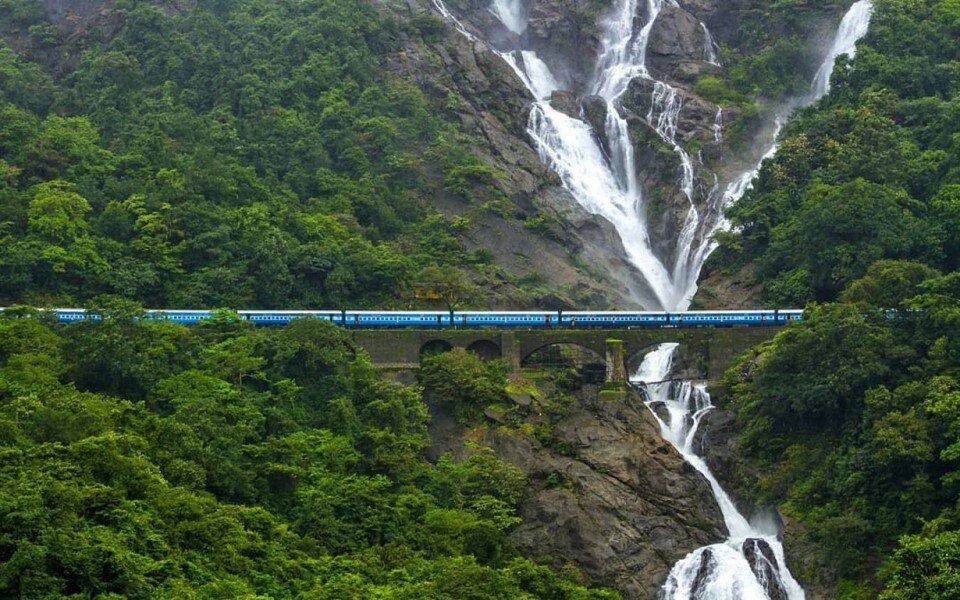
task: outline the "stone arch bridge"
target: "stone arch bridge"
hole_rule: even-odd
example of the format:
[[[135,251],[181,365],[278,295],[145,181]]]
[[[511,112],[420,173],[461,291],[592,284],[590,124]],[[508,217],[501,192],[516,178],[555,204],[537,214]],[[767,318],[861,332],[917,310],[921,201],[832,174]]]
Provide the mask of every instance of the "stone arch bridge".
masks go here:
[[[738,355],[755,345],[771,338],[785,327],[780,326],[720,327],[625,329],[550,329],[536,330],[512,329],[360,330],[353,331],[354,341],[367,351],[376,367],[386,369],[408,369],[417,368],[422,352],[466,348],[485,358],[503,358],[513,373],[519,373],[522,362],[538,350],[558,344],[570,344],[585,348],[605,359],[608,382],[615,383],[626,381],[627,366],[638,364],[643,354],[657,344],[671,342],[679,343],[686,356],[693,359],[703,367],[709,381],[717,381]]]

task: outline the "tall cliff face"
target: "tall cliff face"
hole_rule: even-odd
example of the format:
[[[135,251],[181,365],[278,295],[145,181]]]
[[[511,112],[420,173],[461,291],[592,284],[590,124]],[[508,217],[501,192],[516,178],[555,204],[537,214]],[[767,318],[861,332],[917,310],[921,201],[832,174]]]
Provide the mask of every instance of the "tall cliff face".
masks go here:
[[[520,468],[531,482],[519,512],[523,521],[510,537],[525,556],[550,558],[557,567],[572,563],[593,583],[616,588],[626,598],[653,598],[675,562],[696,548],[723,539],[725,532],[722,516],[707,483],[658,432],[657,424],[638,396],[631,394],[623,404],[599,400],[596,386],[584,385],[571,394],[548,381],[539,381],[539,392],[531,404],[513,409],[506,425],[497,422],[467,430],[454,425],[450,416],[435,408],[432,429],[435,453],[450,452],[463,455],[477,450],[463,443],[464,439],[493,449],[500,458]]]

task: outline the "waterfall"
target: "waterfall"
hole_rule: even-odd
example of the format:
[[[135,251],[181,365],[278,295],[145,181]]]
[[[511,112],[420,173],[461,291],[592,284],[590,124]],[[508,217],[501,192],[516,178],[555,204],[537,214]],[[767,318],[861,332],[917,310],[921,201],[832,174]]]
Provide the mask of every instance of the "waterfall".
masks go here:
[[[701,22],[700,25],[704,35],[704,61],[717,67],[721,66],[717,53],[717,45],[705,23]]]
[[[607,151],[600,146],[601,132],[595,132],[587,122],[553,109],[548,99],[560,86],[547,64],[533,50],[499,52],[535,99],[526,128],[542,160],[559,175],[564,185],[585,209],[614,223],[631,263],[637,267],[654,296],[651,301],[666,309],[686,309],[694,292],[701,267],[715,246],[711,234],[728,226],[722,210],[740,198],[749,188],[763,161],[777,153],[776,139],[787,115],[795,108],[813,103],[829,91],[829,78],[838,55],[855,53],[856,41],[865,34],[873,8],[870,0],[858,0],[844,17],[834,41],[805,97],[788,104],[776,117],[770,142],[760,161],[720,191],[720,182],[715,178],[703,215],[694,202],[694,165],[689,155],[676,138],[683,98],[680,90],[651,77],[646,65],[647,43],[664,0],[646,0],[646,22],[636,31],[638,0],[618,0],[601,24],[599,56],[588,88],[607,102],[603,136],[607,143]],[[727,541],[695,550],[675,565],[661,591],[663,600],[696,598],[707,600],[782,597],[792,600],[804,599],[803,590],[789,572],[775,526],[767,528],[746,521],[693,446],[700,420],[714,407],[704,385],[690,382],[669,382],[676,344],[664,344],[646,356],[634,380],[643,386],[647,404],[659,422],[663,435],[707,481],[721,510],[728,533]],[[650,81],[653,89],[646,122],[680,158],[679,187],[691,203],[677,238],[675,261],[668,267],[651,247],[628,123],[617,108],[619,99],[637,77]],[[489,9],[508,30],[519,36],[526,30],[526,4],[521,0],[492,0]],[[442,0],[432,0],[440,13],[471,41],[477,39],[448,11]],[[701,23],[705,39],[705,60],[717,65],[715,45],[708,29]],[[723,110],[718,108],[713,128],[715,142],[723,140]]]
[[[762,599],[777,595],[792,600],[801,600],[806,596],[786,566],[783,549],[775,528],[768,530],[761,526],[752,524],[739,512],[731,498],[720,485],[706,463],[694,450],[695,437],[702,417],[714,407],[705,386],[687,381],[669,381],[678,344],[662,344],[646,355],[632,381],[641,386],[647,405],[658,422],[662,436],[672,444],[688,463],[706,479],[721,511],[729,536],[724,542],[697,549],[674,565],[661,591],[662,600],[702,599],[707,600]]]
[[[814,102],[828,93],[830,89],[830,78],[837,58],[841,55],[847,54],[852,58],[855,54],[857,41],[866,34],[874,8],[871,0],[860,0],[852,5],[842,20],[836,37],[826,57],[815,75],[811,89],[810,102]]]
[[[509,53],[499,53],[512,68],[536,100],[548,102],[553,91],[560,89],[558,84],[548,66],[533,51],[516,51]]]
[[[793,109],[816,101],[829,90],[829,76],[838,55],[854,53],[856,41],[865,33],[873,8],[871,0],[859,0],[849,9],[806,97],[789,104],[777,118],[773,137],[759,162],[729,183],[722,194],[714,187],[699,209],[695,200],[695,163],[675,137],[683,102],[682,91],[652,77],[646,65],[647,46],[654,25],[665,0],[645,0],[645,19],[638,31],[639,0],[615,0],[608,15],[600,23],[598,58],[586,88],[606,101],[604,132],[593,131],[587,122],[551,108],[549,98],[559,87],[556,75],[533,50],[496,51],[512,68],[535,100],[526,128],[542,160],[559,175],[563,184],[583,208],[612,222],[618,233],[630,262],[637,268],[652,296],[642,301],[649,309],[686,310],[695,292],[702,265],[716,246],[712,234],[728,225],[722,211],[745,194],[764,160],[776,152],[776,136],[786,115]],[[632,81],[639,78],[651,82],[653,90],[646,121],[679,157],[678,187],[691,203],[676,236],[672,262],[654,251],[647,225],[643,194],[637,179],[637,167],[627,122],[617,105]],[[526,30],[528,9],[526,0],[490,0],[488,8],[521,43]],[[442,0],[432,0],[439,12],[470,40],[478,39],[451,14]],[[715,44],[704,23],[705,61],[716,63]],[[713,128],[715,141],[723,141],[723,114],[719,108]]]
[[[722,210],[744,196],[764,161],[777,153],[776,139],[787,116],[795,108],[813,103],[829,91],[829,78],[838,55],[855,53],[856,42],[865,34],[874,8],[870,0],[858,0],[844,17],[834,40],[806,96],[787,104],[776,117],[766,151],[754,166],[728,183],[723,191],[716,175],[702,211],[694,203],[695,165],[676,137],[683,100],[681,91],[652,77],[646,66],[647,46],[652,29],[665,0],[646,0],[645,21],[638,31],[638,0],[615,0],[610,12],[600,25],[598,58],[586,88],[606,101],[606,116],[602,132],[595,131],[587,122],[554,109],[548,100],[559,87],[556,76],[536,53],[529,50],[495,51],[508,63],[535,99],[526,128],[543,162],[557,173],[566,188],[587,211],[604,217],[615,226],[631,263],[638,269],[652,293],[648,308],[687,309],[703,264],[716,245],[711,236],[719,229],[729,227]],[[747,522],[693,447],[701,418],[714,408],[704,385],[690,382],[669,382],[676,344],[664,344],[646,356],[633,381],[641,385],[663,435],[708,482],[723,516],[728,533],[727,541],[695,550],[675,565],[661,591],[663,600],[765,598],[804,599],[803,590],[789,572],[776,528]],[[668,267],[651,245],[628,124],[617,105],[632,81],[639,78],[652,83],[651,107],[645,121],[680,158],[678,185],[691,203],[678,234],[674,261]],[[488,8],[520,42],[527,27],[526,0],[491,0]],[[432,0],[438,11],[472,42],[478,38],[453,16],[441,0]],[[715,42],[703,22],[705,61],[718,65]],[[713,126],[714,140],[723,141],[723,110],[718,107]]]
[[[714,135],[714,141],[718,143],[722,143],[723,139],[723,110],[721,106],[718,106],[717,111],[715,117],[714,124],[712,128]]]
[[[827,94],[830,88],[830,78],[837,58],[844,54],[853,57],[856,51],[856,43],[866,34],[874,8],[871,0],[858,0],[850,8],[843,18],[834,41],[818,69],[807,95],[788,103],[775,118],[773,131],[768,148],[755,165],[729,184],[722,198],[721,211],[737,201],[750,189],[764,161],[773,157],[778,149],[777,139],[788,116],[793,110],[811,105]],[[709,241],[700,262],[701,266],[715,247],[714,243]],[[725,218],[720,218],[715,229],[727,228],[729,224]]]
[[[489,9],[501,22],[510,31],[515,34],[520,35],[526,30],[527,22],[527,9],[522,1],[516,0],[493,0]]]

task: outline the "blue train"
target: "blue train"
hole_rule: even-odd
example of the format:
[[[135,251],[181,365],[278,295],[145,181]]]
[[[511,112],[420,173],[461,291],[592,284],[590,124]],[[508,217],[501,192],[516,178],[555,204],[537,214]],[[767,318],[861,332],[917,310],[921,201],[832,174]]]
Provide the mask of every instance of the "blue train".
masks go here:
[[[756,326],[779,325],[802,319],[802,310],[784,309],[779,310],[701,311],[668,312],[594,311],[369,311],[335,310],[239,311],[240,317],[259,326],[283,326],[298,318],[309,317],[325,320],[350,328],[603,328]],[[181,324],[195,324],[212,316],[212,310],[148,310],[146,318],[170,321]],[[52,309],[60,322],[65,323],[87,320],[100,320],[100,314],[82,309]]]

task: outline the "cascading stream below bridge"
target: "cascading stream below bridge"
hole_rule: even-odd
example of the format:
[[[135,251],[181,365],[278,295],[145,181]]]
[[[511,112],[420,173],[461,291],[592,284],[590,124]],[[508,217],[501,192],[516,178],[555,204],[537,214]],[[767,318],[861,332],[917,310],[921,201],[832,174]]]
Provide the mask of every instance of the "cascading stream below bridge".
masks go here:
[[[775,525],[751,524],[739,511],[730,497],[719,483],[704,460],[694,452],[694,442],[702,418],[714,408],[705,385],[686,381],[670,381],[678,344],[662,344],[646,356],[632,381],[642,389],[648,407],[660,425],[661,434],[708,482],[723,516],[728,533],[727,541],[697,549],[686,556],[673,567],[661,591],[662,600],[694,599],[709,600],[759,599],[774,597],[801,600],[806,596],[789,571]]]

